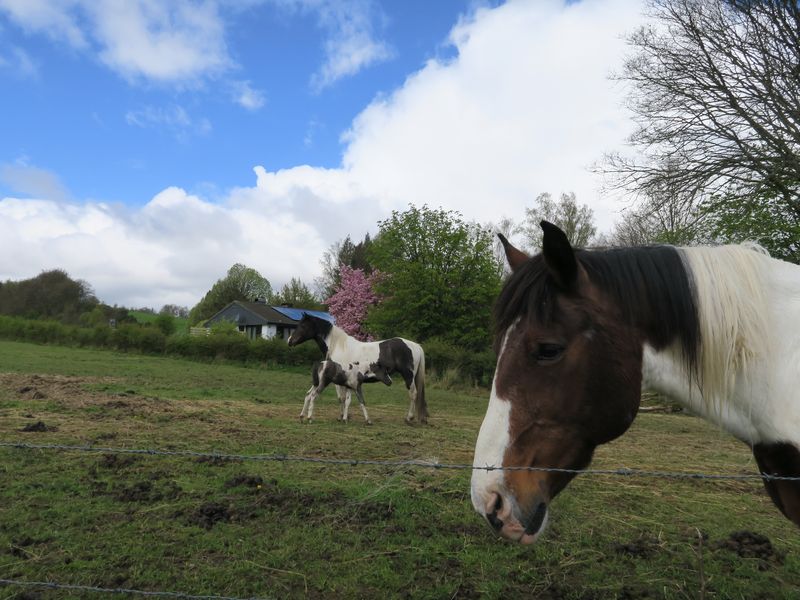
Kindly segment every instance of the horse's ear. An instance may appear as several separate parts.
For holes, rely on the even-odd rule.
[[[577,278],[578,266],[574,251],[565,233],[557,226],[542,219],[540,223],[543,233],[543,239],[542,252],[549,271],[561,288],[567,290],[573,287]]]
[[[530,258],[526,253],[525,253],[513,246],[502,233],[497,233],[498,237],[502,243],[508,263],[512,271],[515,271]]]

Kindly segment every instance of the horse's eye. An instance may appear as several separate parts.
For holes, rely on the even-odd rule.
[[[545,362],[549,361],[553,361],[559,358],[565,349],[563,345],[552,343],[540,343],[536,352],[536,356],[537,360]]]

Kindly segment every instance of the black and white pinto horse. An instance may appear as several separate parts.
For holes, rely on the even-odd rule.
[[[342,365],[332,360],[316,361],[312,368],[312,387],[306,395],[300,416],[301,422],[305,419],[310,423],[313,418],[314,402],[327,386],[333,383],[356,393],[366,424],[371,425],[372,423],[368,415],[362,391],[362,384],[380,381],[387,385],[391,385],[392,381],[385,369],[381,365],[373,364],[366,372],[361,369],[359,363],[350,363],[346,365]],[[341,405],[341,414],[339,421],[348,422],[351,395],[347,394],[345,401]]]
[[[428,414],[425,396],[425,356],[422,347],[415,342],[401,338],[394,338],[371,342],[362,342],[348,335],[345,331],[326,320],[305,313],[287,342],[292,347],[309,340],[315,340],[327,360],[335,361],[341,365],[351,365],[365,375],[365,383],[383,380],[367,375],[371,373],[383,372],[387,375],[397,374],[401,376],[409,393],[409,409],[404,421],[409,424],[416,419],[421,423],[427,423]],[[350,388],[336,384],[336,388],[340,403],[350,405]]]

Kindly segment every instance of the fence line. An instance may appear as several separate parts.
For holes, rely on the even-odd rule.
[[[109,594],[117,594],[138,595],[152,597],[171,598],[175,598],[187,600],[270,600],[266,598],[258,598],[254,597],[242,598],[220,595],[195,595],[181,592],[165,591],[151,591],[123,588],[106,588],[84,585],[66,584],[62,584],[54,582],[43,582],[3,579],[0,579],[0,585],[43,588],[57,590],[85,591]]]
[[[0,441],[0,447],[30,450],[51,450],[85,452],[92,453],[145,455],[187,458],[203,458],[219,460],[268,462],[305,463],[351,466],[383,466],[456,470],[519,471],[567,473],[571,474],[678,479],[738,481],[747,480],[788,481],[800,482],[800,476],[783,476],[765,473],[751,474],[714,474],[695,472],[679,472],[631,469],[626,468],[610,469],[568,469],[552,467],[475,465],[451,463],[443,463],[416,459],[408,460],[389,460],[375,459],[307,457],[282,454],[266,454],[252,455],[184,450],[167,450],[144,448],[120,448],[85,445],[35,444],[16,442]]]

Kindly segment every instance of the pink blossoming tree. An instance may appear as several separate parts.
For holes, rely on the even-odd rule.
[[[336,318],[336,325],[355,338],[362,341],[372,341],[371,336],[362,328],[368,309],[379,301],[379,296],[374,293],[373,285],[380,275],[376,271],[368,276],[363,270],[342,265],[340,269],[340,282],[334,294],[324,302],[328,305],[330,314]]]

